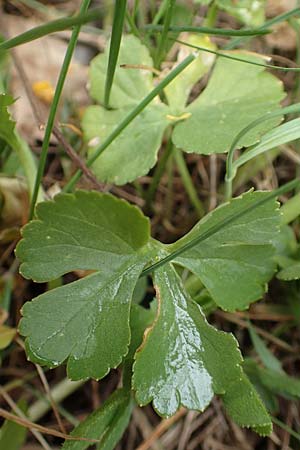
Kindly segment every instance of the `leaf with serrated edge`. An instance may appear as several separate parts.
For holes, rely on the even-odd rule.
[[[134,366],[133,387],[136,392],[136,398],[139,404],[144,405],[152,401],[154,407],[160,415],[167,416],[173,415],[181,405],[190,409],[203,410],[209,403],[215,393],[223,396],[235,381],[245,377],[241,367],[242,358],[235,339],[231,334],[218,331],[208,324],[199,306],[189,297],[172,265],[169,264],[155,272],[155,284],[157,291],[159,304],[157,316],[152,326],[146,330],[143,343],[136,353]],[[253,426],[265,425],[268,416],[258,397],[253,395],[254,390],[249,382],[249,402],[244,404],[243,415],[250,408],[256,409],[256,418],[249,417],[249,421],[242,425]]]
[[[90,415],[72,431],[71,436],[75,436],[84,437],[90,439],[99,439],[100,441],[97,447],[98,450],[113,450],[122,436],[124,431],[128,424],[132,410],[133,404],[130,393],[123,389],[117,389],[108,399],[104,404]],[[65,441],[62,450],[84,450],[92,445],[88,442],[84,441]]]
[[[58,194],[53,201],[38,204],[36,211],[36,219],[24,227],[22,232],[23,238],[18,245],[16,253],[21,262],[20,271],[25,278],[31,278],[35,281],[42,282],[51,280],[74,270],[98,270],[105,271],[114,267],[116,271],[134,256],[139,248],[143,247],[148,242],[150,235],[150,229],[149,220],[143,215],[139,209],[108,194],[101,194],[96,192],[76,191],[75,194]]]
[[[52,367],[61,364],[68,359],[67,367],[70,378],[77,379],[92,377],[98,379],[106,375],[110,368],[118,366],[127,353],[130,340],[130,306],[134,288],[143,267],[149,258],[149,222],[138,209],[107,194],[78,191],[75,195],[63,194],[56,197],[54,201],[40,204],[37,209],[37,219],[26,226],[23,233],[24,238],[17,247],[17,254],[21,261],[21,270],[24,275],[40,281],[47,281],[75,269],[101,270],[80,280],[47,292],[25,304],[22,311],[23,315],[20,325],[20,333],[26,337],[27,352],[31,360]]]
[[[153,63],[146,46],[142,45],[139,39],[131,35],[123,36],[121,43],[114,79],[110,97],[110,106],[113,108],[121,108],[125,106],[136,104],[153,89],[153,75],[151,71]],[[91,97],[100,103],[104,104],[104,92],[108,61],[109,47],[108,45],[105,52],[95,57],[91,62],[89,75],[90,79],[90,93]],[[137,66],[136,67],[123,68],[119,66],[124,65]]]
[[[274,254],[275,250],[271,243],[275,235],[279,233],[280,215],[277,202],[274,198],[270,201],[258,206],[215,233],[209,238],[183,253],[175,261],[190,270],[200,278],[214,300],[222,309],[231,311],[246,309],[250,303],[260,299],[266,289],[266,283],[271,279],[275,272]],[[268,192],[251,191],[222,205],[206,216],[183,238],[168,247],[172,251],[189,242],[220,222],[234,215],[238,215],[240,211],[268,195]]]
[[[67,369],[69,377],[74,380],[91,377],[97,379],[104,377],[108,372],[110,368],[115,368],[120,364],[123,357],[127,354],[130,341],[130,329],[129,325],[130,311],[130,304],[134,288],[144,264],[143,259],[138,262],[133,261],[120,268],[117,272],[112,270],[109,277],[108,272],[89,275],[83,279],[52,290],[25,304],[22,310],[23,317],[20,323],[20,333],[27,337],[26,343],[28,355],[32,361],[54,367],[60,365],[68,358]]]
[[[99,156],[93,165],[93,170],[98,179],[104,182],[109,182],[120,185],[130,182],[138,177],[146,174],[155,164],[157,160],[157,154],[160,148],[164,132],[170,121],[168,118],[169,108],[165,105],[161,103],[157,104],[152,104],[143,111],[132,122],[113,142],[104,153]],[[106,110],[100,106],[94,106],[87,108],[83,117],[82,124],[85,139],[89,146],[89,155],[92,156],[95,148],[99,146],[111,133],[117,124],[130,112],[132,108],[124,108],[117,110]]]
[[[300,262],[295,260],[292,264],[278,272],[277,277],[278,279],[286,281],[299,280],[300,278]]]
[[[191,113],[191,117],[183,121],[176,126],[172,137],[174,144],[187,152],[193,152],[201,154],[223,153],[228,151],[233,140],[240,131],[255,119],[279,107],[279,102],[283,99],[284,95],[281,82],[261,67],[221,58],[217,62],[207,87],[201,95],[185,111]],[[239,143],[239,147],[254,145],[264,133],[278,124],[281,119],[277,118],[265,121],[244,136]],[[251,59],[251,55],[233,54],[242,58]],[[259,63],[263,61],[258,58]]]

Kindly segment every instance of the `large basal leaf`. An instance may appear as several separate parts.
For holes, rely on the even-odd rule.
[[[24,228],[24,238],[18,246],[17,255],[22,262],[21,269],[25,276],[41,281],[47,281],[75,269],[101,270],[80,280],[50,291],[25,304],[19,332],[27,337],[26,343],[29,356],[31,360],[53,367],[62,363],[68,359],[67,367],[70,378],[77,379],[92,377],[98,379],[104,376],[113,367],[117,367],[127,353],[130,340],[130,304],[135,285],[145,263],[145,255],[148,251],[149,227],[148,220],[134,207],[109,195],[79,191],[74,195],[64,194],[56,197],[54,201],[40,204],[37,209],[37,218]]]
[[[208,324],[199,306],[189,297],[172,265],[168,264],[155,272],[155,283],[159,304],[156,318],[153,324],[145,333],[143,343],[136,353],[134,366],[133,387],[136,391],[136,399],[141,406],[153,401],[154,408],[163,416],[169,416],[175,413],[181,405],[191,409],[202,411],[210,402],[215,393],[225,397],[228,391],[230,397],[232,386],[240,383],[243,390],[248,392],[248,398],[244,405],[239,405],[241,417],[240,423],[245,426],[258,427],[270,424],[270,420],[259,398],[243,373],[241,366],[242,358],[235,339],[232,335],[218,331]],[[231,414],[236,414],[237,409],[230,399],[228,409]],[[247,415],[249,409],[255,413]]]
[[[149,220],[135,207],[108,194],[100,194],[95,192],[78,191],[74,194],[65,194],[57,195],[53,201],[39,204],[36,210],[36,219],[22,229],[23,240],[17,246],[17,255],[21,262],[20,271],[25,278],[31,278],[35,281],[41,282],[51,280],[76,269],[109,271],[113,268],[121,267],[135,255],[138,249],[144,246],[148,241],[150,234]]]
[[[100,180],[104,182],[109,182],[120,185],[130,182],[138,177],[147,173],[155,165],[157,158],[157,154],[161,144],[164,132],[170,121],[167,116],[169,111],[168,107],[162,103],[154,104],[152,103],[137,117],[132,122],[112,144],[107,149],[103,154],[99,156],[93,165],[93,171]],[[90,106],[85,112],[82,123],[85,139],[89,145],[89,155],[92,156],[95,148],[109,136],[117,124],[129,113],[132,108],[128,107],[113,111],[104,109],[100,106]]]
[[[202,154],[223,153],[228,151],[235,136],[251,122],[260,116],[279,107],[279,103],[284,96],[281,82],[271,74],[266,72],[263,67],[256,66],[219,57],[207,87],[201,95],[186,109],[192,116],[177,125],[173,134],[173,143],[187,152],[193,152]],[[277,118],[263,123],[247,134],[239,143],[240,147],[252,145],[258,141],[260,136],[276,125],[281,120]],[[251,56],[240,53],[233,55],[251,60]],[[263,62],[259,58],[255,61]]]
[[[207,239],[181,254],[175,261],[186,267],[198,276],[206,287],[216,303],[225,310],[241,310],[247,308],[250,303],[260,298],[266,290],[266,283],[273,277],[275,270],[275,263],[273,259],[275,250],[271,243],[274,238],[279,231],[280,215],[276,200],[272,200],[256,207],[222,228]],[[268,192],[255,192],[251,191],[221,206],[206,216],[183,238],[168,247],[172,251],[196,238],[229,217],[236,216],[243,210],[268,195]]]
[[[129,392],[124,389],[119,389],[113,393],[103,405],[89,416],[72,431],[71,435],[81,437],[100,440],[100,442],[97,446],[97,450],[114,450],[117,444],[121,438],[129,422],[133,405],[133,401]],[[65,441],[62,450],[85,450],[92,445],[85,441]]]
[[[137,103],[150,92],[153,87],[153,75],[150,69],[154,66],[146,46],[142,45],[137,37],[129,35],[122,38],[116,70],[110,98],[110,106],[113,108],[121,108],[125,106],[132,105]],[[100,54],[93,59],[90,66],[90,96],[102,105],[104,102],[104,92],[107,69],[109,50],[109,44],[104,54]],[[123,68],[119,66],[123,65],[138,66],[134,68]],[[140,69],[141,66],[145,66],[146,69]]]

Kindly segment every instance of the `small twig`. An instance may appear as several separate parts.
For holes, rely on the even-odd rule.
[[[56,419],[60,429],[62,433],[67,434],[66,430],[63,424],[60,416],[55,402],[52,396],[50,388],[48,382],[44,373],[42,369],[38,364],[34,364],[44,388]],[[23,342],[18,336],[15,340],[20,347],[25,351],[25,346]]]
[[[268,340],[287,351],[293,353],[297,352],[297,349],[291,346],[285,342],[281,340],[264,330],[254,325],[252,325],[256,332]],[[243,328],[249,328],[249,324],[245,321],[240,319],[233,314],[220,311],[216,311],[215,313],[216,315],[236,324]]]
[[[30,429],[32,432],[36,430],[41,433],[57,437],[65,440],[76,441],[81,441],[88,442],[92,444],[95,443],[95,444],[100,442],[99,440],[73,436],[62,433],[56,430],[52,429],[36,424],[21,416],[17,416],[1,408],[0,409],[0,416],[6,419],[25,427]],[[48,445],[47,450],[52,450]]]
[[[98,190],[103,190],[105,185],[99,182],[77,153],[64,137],[57,126],[54,126],[52,132],[65,151],[73,162],[74,162],[75,166],[83,172],[87,179],[89,179]],[[22,63],[18,56],[16,51],[14,50],[12,51],[14,63],[22,81],[24,86],[25,91],[33,113],[35,120],[39,129],[44,128],[44,121],[42,117],[42,113],[34,97],[26,72],[24,71]]]
[[[149,436],[147,440],[146,440],[135,450],[148,450],[155,441],[167,430],[182,417],[187,413],[185,412],[187,412],[185,408],[181,408],[175,415],[165,420],[161,421],[159,425],[154,429],[153,433]]]
[[[16,416],[0,408],[0,415],[8,420],[12,420],[18,423],[17,420],[20,420],[19,424],[23,426],[23,421],[27,420],[25,415],[5,390],[0,386],[0,392],[2,396],[11,408],[18,416]],[[51,449],[47,442],[41,434],[41,433],[31,426],[27,426],[31,432],[37,440],[45,450],[51,450]],[[9,418],[10,414],[15,420]]]

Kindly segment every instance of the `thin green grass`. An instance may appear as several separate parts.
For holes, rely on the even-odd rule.
[[[117,63],[119,52],[123,29],[126,12],[127,0],[116,0],[115,5],[113,23],[111,40],[110,45],[108,65],[106,78],[104,100],[104,105],[107,109],[109,106],[109,100],[112,86]]]

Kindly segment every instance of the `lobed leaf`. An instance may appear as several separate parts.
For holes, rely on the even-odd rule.
[[[202,411],[209,404],[215,392],[225,399],[230,414],[235,415],[239,408],[241,416],[240,423],[245,426],[258,427],[270,424],[270,420],[259,398],[243,373],[241,366],[242,358],[235,339],[232,335],[218,331],[208,324],[199,306],[189,297],[172,265],[169,264],[163,268],[157,270],[155,274],[155,282],[159,304],[156,318],[152,326],[148,328],[144,336],[144,340],[135,357],[133,381],[133,387],[136,391],[136,399],[141,406],[153,401],[154,407],[160,415],[167,416],[174,414],[181,405],[188,408]],[[237,383],[241,392],[248,393],[247,401],[237,407],[233,402],[230,393],[237,389]]]
[[[152,103],[137,117],[132,122],[113,143],[109,146],[108,150],[99,156],[93,165],[93,170],[97,177],[102,181],[121,185],[134,180],[138,177],[147,173],[155,164],[157,160],[157,153],[160,148],[164,132],[170,122],[168,117],[169,108],[165,105],[161,103],[155,104]],[[129,113],[132,108],[128,107],[117,110],[106,110],[100,106],[91,106],[86,109],[82,122],[85,139],[89,145],[89,155],[93,156],[95,148],[109,136],[117,124]]]
[[[28,356],[33,361],[53,367],[67,361],[68,374],[71,379],[79,379],[91,377],[98,379],[106,375],[110,368],[118,366],[127,353],[130,340],[130,305],[135,285],[144,265],[150,256],[147,245],[149,238],[149,222],[138,209],[107,194],[78,191],[74,195],[64,194],[56,196],[54,201],[40,204],[37,209],[37,219],[28,224],[23,231],[24,238],[19,244],[16,252],[21,261],[21,270],[24,275],[40,281],[48,281],[75,269],[100,270],[80,280],[47,292],[25,304],[22,311],[23,317],[20,323],[20,333],[27,337],[26,342]]]
[[[17,247],[16,252],[17,256],[21,261],[20,271],[25,278],[30,278],[40,282],[52,280],[66,273],[77,269],[88,270],[109,270],[113,267],[117,270],[127,262],[131,260],[133,255],[148,242],[150,235],[150,229],[149,220],[135,207],[110,195],[94,192],[78,191],[74,194],[65,194],[57,195],[53,201],[41,203],[36,208],[36,219],[22,229],[23,238]]]
[[[226,218],[236,215],[237,217],[230,225],[224,227],[207,239],[181,254],[175,261],[181,265],[187,268],[199,277],[208,290],[214,301],[225,310],[245,309],[252,302],[260,298],[265,291],[267,282],[271,279],[274,274],[276,265],[274,259],[275,250],[272,244],[274,238],[279,231],[280,215],[276,200],[272,200],[251,210],[238,219],[239,211],[268,195],[268,192],[257,192],[249,191],[249,192],[222,205],[206,216],[185,236],[174,244],[170,245],[169,249],[173,251],[186,244]]]
[[[23,317],[20,323],[20,333],[27,337],[26,343],[27,353],[31,361],[52,367],[58,366],[68,359],[67,368],[69,378],[75,380],[89,378],[101,379],[108,373],[110,368],[116,368],[127,353],[130,340],[130,304],[135,285],[144,265],[144,260],[128,262],[117,271],[113,268],[108,270],[104,273],[96,273],[88,276],[83,279],[49,291],[26,303],[22,310]]]
[[[187,112],[191,113],[191,117],[177,125],[173,134],[173,141],[175,145],[186,151],[202,154],[223,153],[228,151],[234,137],[251,122],[258,117],[277,108],[284,95],[281,82],[261,67],[230,60],[223,58],[219,58],[206,88],[202,94],[187,108]],[[260,136],[278,124],[279,118],[268,120],[246,134],[239,144],[240,147],[253,145],[258,141]],[[248,59],[252,57],[248,55],[244,55]],[[243,58],[243,52],[238,55]]]

